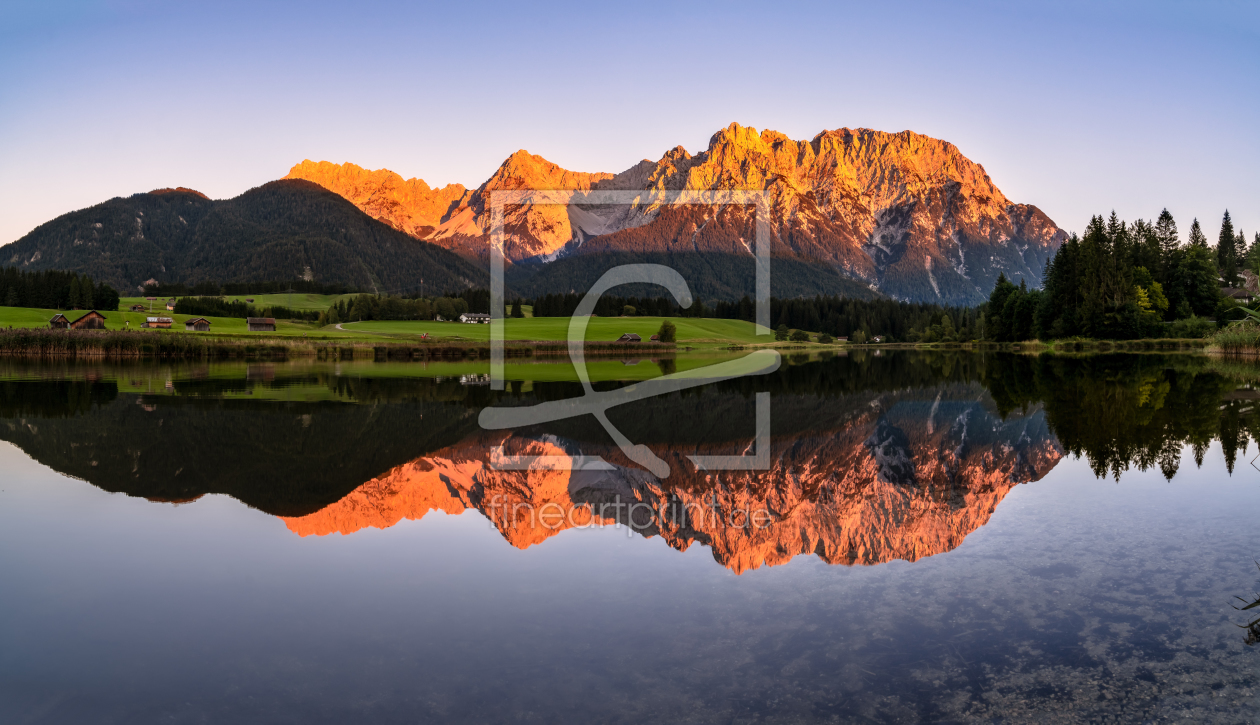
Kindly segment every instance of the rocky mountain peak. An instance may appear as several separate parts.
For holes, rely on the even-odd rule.
[[[388,169],[368,170],[351,163],[336,164],[325,161],[316,162],[305,160],[291,168],[285,179],[301,179],[313,182],[347,199],[371,216],[401,231],[419,238],[428,237],[452,207],[467,194],[467,190],[461,184],[453,184],[437,189],[431,188],[424,180],[417,178],[407,179]]]

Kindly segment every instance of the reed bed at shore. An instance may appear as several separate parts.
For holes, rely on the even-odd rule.
[[[1260,325],[1250,322],[1245,322],[1230,325],[1217,332],[1211,339],[1213,351],[1226,355],[1249,356],[1260,355]]]
[[[159,359],[252,359],[283,360],[306,357],[331,360],[368,359],[393,360],[436,360],[489,359],[491,347],[484,343],[405,342],[393,343],[356,343],[341,341],[324,342],[282,337],[264,337],[246,340],[183,334],[176,332],[144,331],[8,329],[0,331],[0,355],[25,357],[103,359],[150,358]],[[675,353],[675,345],[656,343],[605,343],[586,343],[585,352],[590,357],[669,357]],[[505,357],[567,356],[568,348],[565,342],[547,342],[509,341],[504,346]]]

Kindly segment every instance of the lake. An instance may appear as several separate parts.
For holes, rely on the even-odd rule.
[[[83,363],[0,360],[0,718],[5,723],[684,722],[706,723],[905,722],[1251,722],[1260,703],[1250,604],[1260,586],[1260,448],[1260,366],[1186,354],[1049,356],[964,352],[860,351],[828,357],[785,356],[773,371],[695,386],[610,408],[607,424],[665,468],[653,474],[592,415],[488,431],[486,409],[514,412],[584,395],[570,365],[514,364],[502,391],[474,364],[371,363]],[[611,394],[696,364],[681,359],[601,361],[594,392]],[[734,456],[740,471],[696,463]],[[757,429],[763,400],[769,430]]]

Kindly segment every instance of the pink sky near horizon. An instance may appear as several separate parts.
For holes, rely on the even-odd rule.
[[[229,3],[212,7],[172,7],[149,0],[81,0],[77,2],[21,3],[0,8],[0,245],[57,216],[117,196],[180,185],[223,199],[284,175],[305,158],[384,168],[440,186],[454,181],[475,188],[520,147],[571,170],[618,172],[680,144],[694,154],[706,148],[709,136],[732,121],[802,139],[842,126],[914,131],[950,141],[985,168],[1009,199],[1037,205],[1066,230],[1080,231],[1094,213],[1151,218],[1167,206],[1185,235],[1196,216],[1213,244],[1225,208],[1250,239],[1260,225],[1260,6],[1252,3],[994,3],[711,5],[683,3],[484,5],[471,12],[453,5]]]

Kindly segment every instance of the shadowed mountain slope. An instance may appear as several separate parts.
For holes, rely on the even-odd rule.
[[[53,219],[14,243],[0,247],[0,263],[28,270],[55,269],[86,273],[121,290],[133,290],[150,279],[170,283],[312,280],[361,288],[390,290],[417,286],[422,276],[432,289],[458,290],[487,284],[484,271],[441,247],[422,241],[371,218],[346,199],[306,180],[283,180],[269,183],[229,200],[213,200],[187,189],[161,190],[115,199]]]

